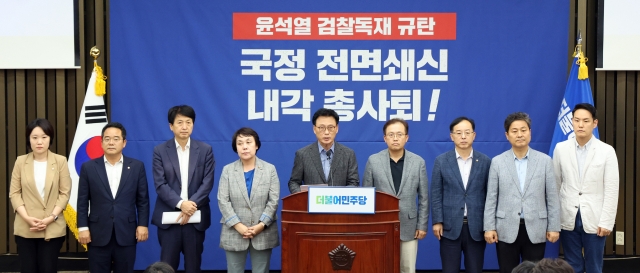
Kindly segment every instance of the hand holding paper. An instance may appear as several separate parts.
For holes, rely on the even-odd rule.
[[[182,217],[183,212],[179,211],[176,211],[164,212],[162,218],[162,224],[179,224],[183,225],[189,223],[200,223],[201,219],[201,214],[200,210],[196,210],[188,219],[186,217]],[[181,220],[186,220],[185,223],[180,222],[181,218],[185,218]]]

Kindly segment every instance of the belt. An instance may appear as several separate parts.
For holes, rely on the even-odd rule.
[[[525,220],[521,218],[520,220],[520,224],[523,225],[525,224]]]
[[[467,217],[463,217],[463,224],[468,224],[468,218]]]

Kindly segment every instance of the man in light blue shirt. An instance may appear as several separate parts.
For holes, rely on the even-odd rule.
[[[522,158],[519,159],[516,155],[515,152],[513,153],[516,170],[520,186],[521,193],[522,192],[524,192],[525,180],[526,179],[527,167],[529,153],[528,149],[526,155]],[[524,212],[525,211],[521,210],[520,218],[524,220]]]
[[[545,241],[555,242],[559,239],[560,224],[558,192],[556,186],[553,169],[553,162],[549,156],[533,149],[529,145],[531,138],[531,120],[526,113],[518,112],[509,115],[506,119],[504,125],[506,138],[511,143],[511,149],[493,158],[489,172],[484,217],[485,240],[489,243],[497,243],[496,248],[500,273],[510,273],[522,260],[537,261],[544,258],[545,248]]]

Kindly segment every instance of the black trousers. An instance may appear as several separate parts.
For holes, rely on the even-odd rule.
[[[53,273],[57,272],[58,255],[65,238],[63,237],[53,238],[46,242],[43,238],[26,238],[16,235],[15,240],[17,245],[17,249],[21,266],[21,272],[26,273],[42,273],[49,272]]]
[[[186,273],[201,273],[201,267],[203,248],[203,243],[205,239],[205,232],[197,230],[194,226],[194,224],[188,224],[184,225],[174,224],[167,229],[158,228],[158,237],[161,248],[160,260],[169,264],[177,271],[180,261],[180,253],[182,252],[184,259],[184,268]]]
[[[111,238],[108,244],[104,246],[95,246],[90,243],[88,245],[88,255],[90,272],[95,273],[109,273],[114,272],[123,273],[127,272],[132,273],[134,272],[134,265],[136,257],[136,244],[128,246],[120,246],[117,242],[115,234],[115,227],[112,232]],[[101,236],[101,234],[91,234],[91,236]]]
[[[501,242],[499,241],[496,246],[498,262],[500,270],[500,273],[511,273],[514,268],[519,265],[521,261],[538,261],[544,258],[546,242],[535,244],[530,241],[524,222],[521,221],[518,234],[516,239],[512,244]],[[498,239],[500,238],[498,233]]]
[[[464,223],[459,237],[455,240],[451,240],[441,236],[440,245],[440,253],[442,264],[442,273],[456,273],[460,272],[461,257],[461,253],[464,253],[464,260],[465,272],[470,273],[482,273],[486,243],[484,240],[480,241],[475,241],[470,235],[468,224]]]

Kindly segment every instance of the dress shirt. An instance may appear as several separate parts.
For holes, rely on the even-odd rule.
[[[392,178],[395,189],[396,194],[398,194],[401,183],[402,178],[405,155],[404,150],[403,152],[403,156],[396,163],[391,157],[390,160],[390,169],[392,176]]]
[[[113,198],[115,199],[120,182],[122,173],[123,163],[123,156],[121,155],[120,159],[114,164],[109,163],[105,156],[104,158],[105,166],[109,183]]]
[[[107,176],[111,192],[114,199],[117,193],[117,190],[119,186],[121,178],[123,166],[123,156],[121,155],[120,159],[114,164],[109,163],[105,156],[103,156]],[[87,227],[79,227],[78,232],[88,230],[90,229]]]
[[[465,190],[466,190],[470,173],[471,168],[473,163],[473,150],[471,150],[469,157],[465,160],[461,157],[457,150],[458,149],[454,149],[459,169]],[[467,215],[467,206],[465,202],[464,216],[466,217]]]
[[[579,174],[580,181],[582,181],[584,167],[589,148],[591,143],[592,143],[593,137],[593,135],[588,142],[583,146],[581,147],[577,141],[578,140],[574,139],[576,147],[576,155]]]
[[[45,191],[44,193],[46,179],[47,163],[47,161],[41,162],[35,161],[34,159],[34,176],[36,188],[41,197],[44,199]]]
[[[182,200],[177,203],[176,207],[180,210],[182,202],[188,200],[188,173],[189,167],[190,145],[190,137],[185,145],[185,149],[183,150],[179,143],[174,139],[175,141],[177,152],[180,170],[180,180],[182,185],[181,189],[180,196]]]
[[[524,192],[524,189],[526,177],[528,161],[528,158],[530,150],[528,149],[526,154],[522,159],[518,159],[514,152],[514,159],[517,173],[520,184],[521,193],[522,192]],[[523,208],[521,208],[521,213],[519,218],[524,219],[524,215]]]
[[[329,176],[331,165],[332,160],[335,155],[335,142],[334,142],[329,150],[330,150],[332,155],[330,159],[327,158],[327,150],[326,152],[322,146],[321,146],[319,142],[318,141],[318,146],[322,164],[323,170],[325,177],[325,179],[328,183],[329,179]]]

